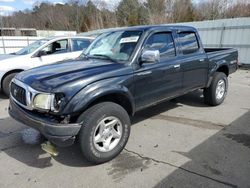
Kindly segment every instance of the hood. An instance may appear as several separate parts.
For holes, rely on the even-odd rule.
[[[10,58],[17,57],[17,55],[9,54],[0,54],[0,61],[3,60],[9,59]]]
[[[38,91],[45,92],[65,92],[76,93],[84,87],[89,84],[99,80],[116,76],[126,75],[132,73],[132,68],[126,64],[116,63],[105,60],[95,59],[89,60],[74,60],[64,61],[48,65],[35,68],[20,73],[15,77],[21,81]]]

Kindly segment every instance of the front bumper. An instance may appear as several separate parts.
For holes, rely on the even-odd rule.
[[[75,140],[75,137],[78,133],[81,127],[81,124],[62,124],[53,122],[45,117],[32,113],[31,112],[20,107],[11,99],[10,98],[9,112],[10,116],[16,120],[26,125],[36,129],[37,130],[43,135],[52,143],[58,146],[69,146],[73,144]]]

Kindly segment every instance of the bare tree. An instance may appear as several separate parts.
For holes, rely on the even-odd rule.
[[[113,4],[108,4],[103,1],[93,0],[69,0],[64,4],[53,4],[46,2],[40,3],[36,3],[31,10],[18,11],[13,13],[12,15],[5,16],[1,19],[5,27],[14,27],[19,28],[21,27],[41,29],[62,30],[75,30],[78,32],[112,27],[123,26],[149,24],[158,24],[178,22],[184,22],[198,20],[211,20],[223,18],[248,17],[250,16],[250,4],[249,0],[206,0],[195,3],[191,0],[121,0],[117,6]]]

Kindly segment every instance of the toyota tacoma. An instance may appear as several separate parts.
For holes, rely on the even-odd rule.
[[[70,146],[77,140],[85,158],[92,163],[103,163],[112,159],[122,151],[128,140],[130,133],[130,119],[136,112],[166,100],[180,96],[198,89],[203,89],[204,103],[214,106],[221,104],[227,95],[228,87],[228,76],[237,70],[238,58],[238,50],[227,48],[204,48],[196,29],[188,26],[161,25],[157,26],[141,26],[131,27],[105,33],[96,38],[84,53],[77,59],[64,61],[31,69],[17,74],[10,84],[10,99],[9,114],[16,120],[36,129],[54,146]]]

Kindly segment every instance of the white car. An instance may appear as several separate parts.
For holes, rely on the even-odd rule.
[[[36,41],[28,46],[13,54],[0,55],[0,90],[7,96],[9,96],[9,84],[12,79],[16,74],[20,72],[31,68],[48,64],[64,60],[76,58],[81,54],[83,50],[87,48],[94,39],[90,37],[74,36],[72,37],[66,36],[64,37],[53,37],[41,39]]]

